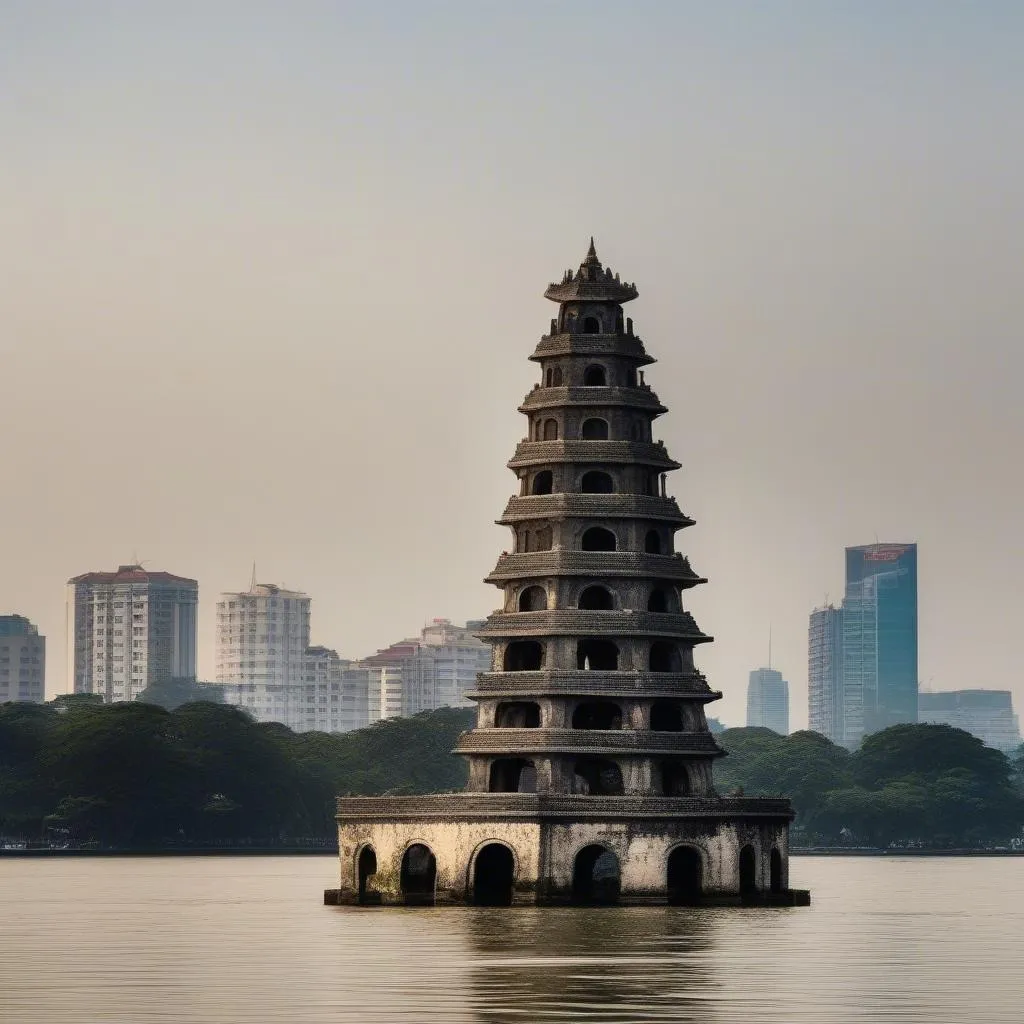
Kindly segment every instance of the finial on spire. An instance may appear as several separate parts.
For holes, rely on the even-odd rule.
[[[590,241],[587,256],[588,259],[596,259],[597,257],[594,239],[593,234],[590,238]]]

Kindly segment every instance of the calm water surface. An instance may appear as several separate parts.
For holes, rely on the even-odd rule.
[[[7,1024],[287,1022],[291,1024],[425,1022],[696,1022],[718,1024],[773,1022],[925,1022],[929,1024],[1018,1023],[1024,1018],[1024,859],[798,858],[792,864],[793,883],[813,889],[813,907],[784,910],[654,908],[555,910],[325,908],[321,891],[336,884],[333,857],[262,858],[196,858],[0,860],[0,1020]]]

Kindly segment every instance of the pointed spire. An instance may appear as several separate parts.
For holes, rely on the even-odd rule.
[[[593,235],[590,238],[590,242],[587,254],[587,260],[597,260],[596,248]]]

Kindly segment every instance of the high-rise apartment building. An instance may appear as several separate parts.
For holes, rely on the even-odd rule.
[[[92,572],[72,578],[68,584],[68,671],[72,692],[100,694],[106,702],[133,700],[149,685],[175,677],[196,678],[198,584],[196,580],[144,569],[141,565],[123,565],[113,572]]]
[[[825,736],[834,743],[844,744],[843,726],[844,718],[843,693],[843,615],[841,609],[830,605],[813,610],[809,623],[808,666],[809,698],[809,729]]]
[[[474,638],[467,627],[456,626],[444,619],[435,619],[417,637],[401,641],[361,661],[346,661],[326,647],[308,647],[290,661],[288,676],[267,677],[267,657],[259,652],[271,650],[267,625],[268,644],[248,641],[244,654],[232,655],[223,662],[256,662],[249,666],[250,675],[232,681],[218,657],[218,683],[223,685],[225,701],[245,709],[259,721],[277,721],[296,731],[341,732],[363,727],[377,721],[446,706],[468,706],[465,693],[473,688],[477,673],[490,668],[490,648]],[[236,595],[225,595],[223,624],[230,629],[226,646],[237,645],[240,623],[229,618],[241,611]],[[305,632],[292,639],[297,642],[308,635],[308,601],[306,597]],[[255,635],[258,639],[264,626],[258,608]],[[281,620],[278,616],[277,644],[281,644]],[[242,631],[249,637],[249,627]]]
[[[45,637],[40,635],[37,628],[25,617],[17,614],[0,616],[0,703],[15,701],[43,702],[45,698]]]
[[[864,736],[896,724],[917,722],[918,710],[917,585],[917,544],[877,544],[846,548],[846,586],[843,607],[843,743],[851,749],[858,746]]]
[[[747,726],[768,728],[782,735],[787,735],[789,731],[789,694],[788,683],[779,671],[769,668],[760,668],[750,672],[747,693]]]
[[[477,674],[490,669],[490,647],[478,640],[471,632],[472,623],[462,627],[454,625],[447,619],[435,619],[421,631],[420,637],[403,640],[367,658],[365,663],[376,668],[400,669],[401,678],[401,708],[397,713],[407,716],[445,706],[472,706],[464,694],[473,688]],[[382,686],[381,717],[391,717],[395,712],[395,686]]]
[[[300,685],[305,679],[305,661],[310,642],[310,599],[306,594],[254,582],[247,592],[223,593],[217,603],[217,617],[215,679],[216,683],[238,683],[263,684],[287,688]]]
[[[988,745],[1007,753],[1014,753],[1021,744],[1019,721],[1013,710],[1011,691],[973,689],[941,692],[919,692],[919,720],[924,723],[945,724],[970,732]]]

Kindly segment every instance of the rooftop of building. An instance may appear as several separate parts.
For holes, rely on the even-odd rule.
[[[16,614],[0,616],[0,636],[15,636],[38,635],[38,628],[27,617]]]
[[[68,584],[160,583],[175,584],[198,587],[198,583],[195,579],[178,576],[164,571],[147,570],[140,564],[120,565],[116,571],[106,571],[90,572],[71,578]]]
[[[638,292],[634,284],[621,282],[618,275],[603,266],[597,255],[593,237],[586,256],[575,275],[570,268],[566,270],[561,281],[549,284],[544,293],[545,297],[556,302],[589,301],[623,303],[637,298]]]
[[[304,592],[290,590],[275,584],[263,584],[254,582],[247,591],[239,592],[221,592],[221,599],[235,599],[249,597],[267,597],[278,596],[290,599],[309,600],[309,595]]]

